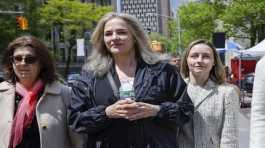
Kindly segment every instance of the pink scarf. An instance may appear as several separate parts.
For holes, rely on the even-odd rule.
[[[16,92],[22,96],[23,97],[19,103],[18,108],[15,115],[12,126],[11,132],[11,136],[9,144],[9,148],[14,148],[22,141],[23,137],[23,133],[31,124],[35,113],[35,109],[37,101],[38,93],[43,89],[44,85],[42,81],[40,80],[38,80],[34,85],[32,89],[28,91],[23,85],[17,82],[16,85]]]

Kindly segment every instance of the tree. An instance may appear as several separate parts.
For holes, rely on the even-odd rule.
[[[170,21],[169,20],[168,27],[168,32],[170,32],[170,37],[167,41],[170,51],[171,52],[177,52],[181,53],[185,48],[189,42],[195,39],[200,38],[211,39],[212,37],[212,33],[216,31],[225,31],[223,30],[216,30],[218,18],[219,16],[223,11],[225,7],[224,2],[223,0],[201,0],[198,2],[194,2],[188,3],[188,4],[181,7],[180,8],[177,13],[178,13],[178,17],[177,18]]]
[[[1,37],[0,49],[2,49],[6,48],[6,47],[10,41],[14,39],[16,35],[16,15],[12,14],[0,13],[0,39]],[[10,11],[15,9],[13,8],[15,8],[13,4],[17,1],[13,0],[9,0],[11,1],[0,1],[0,10],[5,11]],[[2,51],[4,50],[0,50],[0,54]]]
[[[184,49],[183,45],[181,43],[181,34],[183,30],[179,25],[178,19],[176,18],[177,19],[170,20],[168,23],[168,31],[170,35],[169,39],[165,40],[166,42],[166,47],[170,50],[167,50],[171,53],[182,53]]]
[[[91,30],[94,26],[95,23],[106,13],[112,10],[112,8],[107,6],[98,6],[94,4],[88,3],[82,3],[77,0],[71,0],[73,1],[65,0],[49,0],[46,5],[45,5],[41,8],[40,9],[40,14],[41,18],[40,22],[45,28],[49,29],[56,25],[61,27],[63,31],[64,45],[65,48],[68,54],[67,58],[67,62],[65,72],[65,77],[68,73],[69,67],[71,59],[72,52],[71,51],[75,45],[75,38],[78,37],[82,36],[84,31],[87,30]]]
[[[208,39],[210,40],[215,29],[216,24],[215,23],[215,19],[218,18],[218,17],[215,5],[211,3],[207,2],[191,2],[186,5],[184,5],[180,7],[178,12],[180,16],[180,21],[182,30],[184,30],[181,34],[181,36],[182,46],[185,47],[189,44],[188,43],[195,39],[202,38]]]
[[[251,43],[251,46],[255,45],[255,43],[260,41],[264,39],[265,37],[265,1],[263,0],[254,0],[256,1],[248,0],[233,0],[231,4],[227,7],[224,13],[221,18],[225,23],[224,25],[227,32],[230,36],[233,36],[237,38],[246,38],[250,39]]]
[[[175,19],[170,20],[168,24],[168,26],[169,38],[164,39],[160,39],[165,46],[169,52],[174,53],[172,52],[177,52],[182,53],[185,48],[188,44],[190,42],[193,40],[200,38],[204,38],[210,40],[211,40],[212,36],[212,35],[215,31],[216,25],[217,27],[216,21],[218,18],[218,14],[221,13],[224,6],[221,0],[209,1],[211,0],[204,0],[206,1],[196,2],[191,2],[186,5],[181,6],[178,11],[178,13],[179,17]],[[179,42],[180,40],[180,44],[179,46]],[[179,36],[180,33],[180,38]]]
[[[13,12],[17,11],[21,11],[25,12],[23,14],[5,13],[1,13],[0,16],[0,24],[1,22],[0,31],[0,35],[1,41],[0,48],[2,49],[6,47],[8,43],[16,37],[21,35],[22,34],[32,34],[36,36],[40,35],[39,30],[36,30],[41,27],[34,26],[33,28],[33,24],[36,24],[38,16],[35,16],[37,8],[41,5],[36,2],[36,0],[9,0],[7,1],[0,1],[0,7],[2,11],[13,11]],[[18,17],[19,16],[24,16],[28,21],[29,19],[29,30],[22,30],[16,27],[16,17]],[[1,49],[0,52],[2,51]]]
[[[1,37],[0,46],[0,55],[2,55],[1,53],[7,46],[9,42],[15,38],[16,34],[16,20],[15,16],[5,15],[0,15],[0,39]]]

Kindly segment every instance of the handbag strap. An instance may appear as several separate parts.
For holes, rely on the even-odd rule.
[[[108,80],[110,84],[115,97],[119,99],[119,93],[118,88],[111,73],[112,72],[108,72],[107,75]]]

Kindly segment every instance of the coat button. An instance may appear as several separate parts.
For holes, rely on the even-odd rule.
[[[43,123],[41,125],[42,129],[47,129],[48,127],[48,125]]]
[[[47,129],[49,127],[46,125],[42,125],[42,129]]]

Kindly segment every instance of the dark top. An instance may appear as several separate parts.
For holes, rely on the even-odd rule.
[[[193,113],[193,105],[185,90],[186,84],[173,66],[163,63],[152,65],[147,64],[143,62],[138,62],[134,82],[134,88],[136,101],[139,101],[159,105],[161,109],[155,117],[151,117],[131,122],[125,119],[111,119],[106,116],[105,112],[105,108],[117,101],[111,87],[106,75],[99,78],[94,76],[92,72],[83,71],[81,77],[74,82],[72,87],[73,91],[72,100],[70,108],[70,119],[69,123],[71,128],[72,128],[77,132],[87,133],[89,147],[95,147],[95,140],[101,141],[101,148],[177,148],[177,140],[176,140],[178,127],[187,122],[191,117]],[[118,87],[121,85],[113,65],[110,71]]]
[[[35,114],[32,123],[29,128],[26,129],[23,134],[23,138],[20,144],[15,147],[17,148],[40,148],[40,137],[38,127],[37,119]],[[23,97],[16,93],[15,98],[15,112],[17,111],[19,102],[22,98]],[[43,89],[42,92],[38,95],[38,99],[40,98],[43,92]]]

